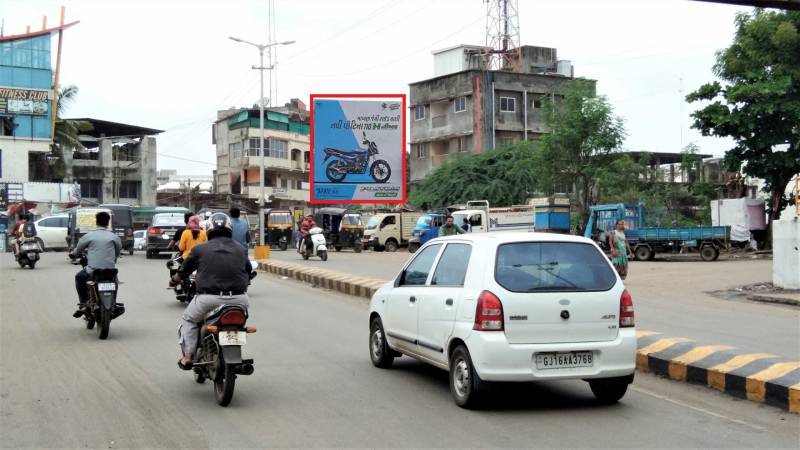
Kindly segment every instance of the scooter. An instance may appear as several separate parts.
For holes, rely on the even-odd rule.
[[[39,254],[42,250],[39,246],[35,238],[21,238],[19,244],[19,250],[14,254],[15,259],[22,269],[27,265],[30,269],[34,269],[37,262],[40,259]]]
[[[302,240],[303,243],[300,248],[300,252],[304,260],[308,260],[312,256],[316,256],[320,257],[322,261],[327,261],[328,255],[326,241],[322,228],[317,227],[309,229],[309,238]]]

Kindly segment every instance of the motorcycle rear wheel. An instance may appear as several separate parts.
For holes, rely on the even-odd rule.
[[[104,307],[100,306],[98,310],[98,324],[97,331],[99,339],[103,340],[107,339],[109,332],[110,327],[111,315],[110,311],[106,311]]]
[[[226,364],[222,358],[222,354],[220,352],[218,365],[219,364],[214,383],[215,396],[217,403],[221,406],[225,407],[229,405],[232,399],[234,391],[236,377],[233,366]]]
[[[32,261],[29,261],[28,266],[31,268],[29,269],[34,269],[36,264],[36,261],[34,260],[30,260]]]

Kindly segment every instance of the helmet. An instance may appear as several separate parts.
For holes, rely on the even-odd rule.
[[[208,225],[207,235],[208,239],[223,236],[228,237],[232,237],[232,229],[229,217],[223,213],[216,213],[207,219]]]

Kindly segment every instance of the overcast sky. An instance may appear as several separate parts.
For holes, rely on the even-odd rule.
[[[267,1],[137,0],[3,0],[0,4],[0,18],[4,19],[6,35],[24,33],[26,24],[38,29],[45,14],[51,27],[57,20],[60,4],[66,4],[66,21],[81,20],[79,24],[65,32],[62,60],[62,84],[75,84],[81,89],[77,100],[67,112],[67,117],[90,117],[167,130],[158,137],[158,168],[176,169],[182,174],[211,174],[215,161],[210,129],[218,109],[255,104],[259,96],[258,72],[249,68],[259,62],[257,49],[228,40],[229,35],[256,42],[267,41]],[[732,143],[727,140],[701,137],[691,126],[690,112],[697,107],[682,101],[684,94],[713,79],[712,68],[716,51],[731,44],[735,13],[748,8],[681,0],[518,0],[522,44],[557,48],[559,59],[572,60],[576,75],[598,80],[598,92],[608,97],[618,115],[624,118],[628,134],[626,150],[679,151],[682,145],[695,141],[703,152],[721,156]],[[408,83],[433,77],[433,50],[458,44],[485,44],[485,2],[479,0],[276,0],[276,33],[278,41],[295,40],[296,44],[278,49],[277,102],[281,105],[294,96],[307,102],[310,93],[408,93]]]

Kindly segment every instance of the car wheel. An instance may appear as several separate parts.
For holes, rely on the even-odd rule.
[[[631,377],[622,377],[620,378],[609,378],[605,379],[589,380],[590,388],[597,399],[604,404],[610,404],[615,403],[625,395],[628,386],[631,381]]]
[[[372,320],[370,327],[369,348],[371,360],[374,366],[381,368],[387,368],[391,367],[395,356],[389,347],[386,338],[381,319],[378,317]]]
[[[481,399],[480,384],[480,380],[474,369],[469,352],[464,345],[459,345],[453,352],[450,358],[449,373],[450,389],[455,402],[459,406],[463,408],[471,409],[479,406]]]

